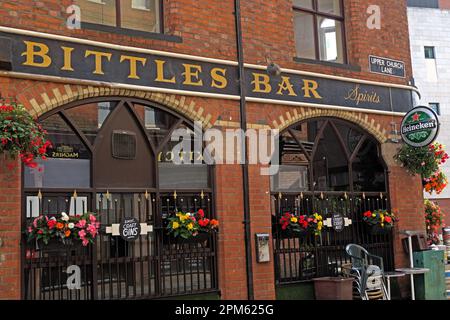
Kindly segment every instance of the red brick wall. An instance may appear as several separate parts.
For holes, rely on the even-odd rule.
[[[0,155],[0,299],[20,299],[20,278],[21,272],[20,263],[21,215],[21,179],[19,162],[16,160],[5,159],[5,155]]]
[[[345,0],[345,21],[349,64],[361,67],[362,71],[358,72],[340,68],[294,62],[295,49],[291,0],[267,1],[242,1],[243,33],[245,58],[248,63],[266,64],[268,58],[282,67],[371,80],[405,84],[411,75],[410,58],[406,9],[406,0]],[[1,25],[138,47],[190,54],[223,59],[236,60],[236,48],[233,1],[214,0],[202,1],[178,0],[165,0],[165,33],[182,37],[182,43],[154,40],[89,30],[69,30],[64,26],[67,16],[64,9],[73,2],[69,0],[0,0]],[[219,284],[223,299],[247,299],[244,236],[241,167],[237,165],[218,165],[216,171],[216,196],[217,214],[221,222],[221,230],[219,238]],[[259,175],[259,166],[250,166],[250,195],[253,263],[255,294],[256,299],[271,299],[275,297],[273,262],[257,265],[254,247],[254,233],[270,233],[271,227],[270,215],[269,178]],[[401,221],[398,228],[422,228],[424,222],[419,219],[418,204],[423,200],[420,191],[420,181],[407,175],[404,170],[392,164],[390,179],[392,205],[399,210]],[[19,229],[11,233],[11,224],[6,227],[0,225],[0,239],[7,228],[7,239],[0,251],[0,257],[5,256],[7,260],[0,263],[0,281],[0,298],[19,298]],[[11,79],[0,77],[0,90],[3,96],[16,97],[30,109],[29,100],[35,98],[39,104],[43,103],[41,94],[47,92],[50,96],[54,87],[64,93],[64,84]],[[20,188],[18,176],[3,172],[0,167],[0,190],[6,187],[11,197],[0,199],[0,210],[8,210],[0,218],[15,226],[20,226]],[[239,122],[239,102],[214,99],[185,97],[188,104],[192,101],[204,109],[204,114],[211,114],[211,124],[218,119]],[[378,55],[405,61],[407,69],[406,79],[376,75],[368,72],[368,54]],[[248,122],[272,125],[273,120],[279,121],[292,107],[277,105],[248,103]],[[369,30],[366,26],[368,5],[377,5],[381,7],[382,21],[381,30]],[[380,124],[380,130],[390,131],[390,122],[394,119],[399,123],[400,117],[368,115]],[[396,242],[396,264],[401,265],[406,261]],[[3,283],[8,283],[7,290],[2,288]]]

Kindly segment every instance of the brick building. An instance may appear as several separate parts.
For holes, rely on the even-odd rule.
[[[305,297],[311,278],[337,274],[348,260],[344,251],[346,243],[357,242],[384,257],[387,270],[408,263],[401,247],[401,229],[425,231],[421,211],[423,199],[421,183],[392,160],[397,148],[395,126],[413,105],[417,89],[410,86],[411,70],[406,1],[400,0],[317,0],[242,1],[236,10],[234,1],[149,0],[139,1],[0,0],[1,95],[21,102],[46,128],[55,147],[38,172],[22,167],[18,161],[2,160],[0,179],[0,299],[83,299],[160,298],[191,294],[219,294],[221,299],[271,299],[291,294],[297,287]],[[223,164],[175,167],[171,162],[170,135],[177,127],[190,127],[198,120],[205,127],[221,130],[241,128],[280,129],[280,173],[274,177],[260,175],[262,165]],[[99,212],[103,228],[119,223],[124,216],[132,216],[153,227],[153,232],[130,243],[104,232],[92,247],[53,251],[25,242],[21,233],[26,223],[40,214],[75,213],[86,210]],[[220,233],[201,243],[173,243],[164,232],[164,218],[177,209],[189,211],[200,209],[220,220]],[[325,227],[321,237],[284,238],[279,229],[278,218],[287,211],[299,214],[319,212],[327,218],[337,211],[353,222],[340,233]],[[400,220],[391,234],[373,235],[367,232],[361,220],[362,212],[379,208],[397,208]],[[369,56],[387,58],[405,63],[400,77],[369,69]],[[257,262],[254,234],[269,234],[269,262]],[[81,265],[82,289],[71,291],[65,287],[68,265]],[[368,19],[380,10],[381,28],[368,28]],[[281,67],[281,75],[267,73],[267,65],[273,62]],[[131,142],[136,148],[121,150],[114,139]],[[76,11],[80,8],[82,28],[72,28]],[[402,286],[405,295],[409,288]]]
[[[447,1],[417,1],[408,3],[408,13],[412,60],[415,84],[419,89],[421,93],[420,105],[428,105],[435,109],[439,116],[442,128],[437,139],[447,147],[450,141],[450,134],[447,129],[449,121],[448,105],[450,104],[450,96],[447,89],[450,79],[448,72],[448,60],[449,56],[447,51],[450,46],[450,43],[447,37],[442,37],[450,19],[450,3]],[[446,215],[445,221],[447,225],[450,223],[450,218],[448,214],[450,211],[450,194],[448,190],[444,190],[440,195],[425,193],[425,197],[431,199],[440,205],[441,208]],[[442,169],[447,176],[449,173],[449,165],[445,164]],[[422,16],[426,16],[426,19],[417,19]],[[429,33],[430,27],[433,32]]]

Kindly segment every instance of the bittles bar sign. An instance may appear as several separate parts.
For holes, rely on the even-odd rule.
[[[8,70],[21,74],[43,75],[44,76],[112,83],[133,86],[138,90],[144,87],[168,90],[181,94],[207,94],[221,98],[239,99],[238,68],[233,62],[227,63],[214,62],[217,60],[185,59],[175,54],[128,48],[122,50],[71,41],[67,37],[63,42],[52,35],[31,36],[0,31],[0,67],[4,66],[7,59]],[[412,106],[412,87],[394,87],[368,84],[349,79],[341,80],[317,76],[309,76],[293,72],[284,72],[277,76],[270,76],[263,70],[245,67],[245,86],[247,97],[263,102],[296,103],[306,103],[324,106],[343,107],[390,112],[407,112]]]

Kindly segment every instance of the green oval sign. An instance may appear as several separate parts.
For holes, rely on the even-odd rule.
[[[439,123],[437,115],[432,109],[424,106],[419,106],[409,111],[402,120],[401,129],[401,135],[406,144],[415,147],[422,147],[431,144],[437,137],[439,130]]]

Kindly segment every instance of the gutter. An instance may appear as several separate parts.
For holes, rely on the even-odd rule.
[[[245,244],[246,266],[248,300],[254,300],[253,271],[253,264],[251,245],[250,211],[249,200],[249,188],[248,165],[247,161],[248,157],[247,139],[245,133],[247,130],[246,103],[245,79],[244,58],[242,42],[241,14],[240,7],[240,0],[234,0],[235,10],[235,17],[236,37],[237,49],[238,67],[239,71],[238,75],[239,79],[240,105],[240,126],[244,133],[242,139],[242,152],[244,159],[244,163],[241,164],[243,181],[243,190],[244,218],[243,222],[245,233]]]

